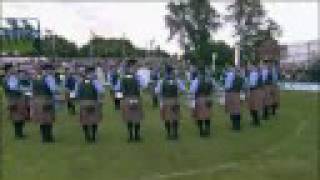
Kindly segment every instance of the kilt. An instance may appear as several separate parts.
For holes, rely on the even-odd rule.
[[[121,101],[122,116],[124,121],[127,122],[139,122],[143,119],[142,104],[140,98],[136,96],[131,96],[129,97],[124,97]]]
[[[43,125],[50,124],[52,124],[55,120],[55,109],[54,102],[53,98],[44,96],[35,96],[32,100],[31,112],[31,116],[34,121],[39,123]]]
[[[271,94],[272,104],[275,105],[279,106],[280,102],[280,90],[278,86],[279,85],[273,84],[275,85],[271,85]]]
[[[160,109],[160,115],[162,119],[162,120],[167,121],[176,121],[180,119],[180,107],[179,103],[178,98],[164,98],[162,101],[162,105]]]
[[[225,108],[226,112],[232,114],[232,115],[236,115],[240,114],[240,92],[225,92]]]
[[[249,110],[256,110],[258,111],[262,109],[263,92],[262,92],[260,88],[259,90],[258,88],[256,89],[252,89],[248,92],[247,97],[247,101]]]
[[[95,100],[80,100],[80,124],[83,125],[93,125],[99,123],[102,119],[102,104]]]
[[[210,119],[211,112],[212,106],[212,100],[210,96],[199,96],[201,97],[197,97],[195,101],[195,120],[206,120]]]
[[[19,122],[24,121],[28,119],[28,105],[24,95],[20,97],[8,97],[8,107],[10,119],[14,122]]]
[[[272,85],[264,85],[263,90],[263,106],[271,106],[272,104],[272,100],[273,102],[271,94],[272,90]]]

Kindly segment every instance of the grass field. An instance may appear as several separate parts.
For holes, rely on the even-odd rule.
[[[195,125],[191,119],[189,110],[184,107],[181,129],[181,138],[178,142],[166,141],[163,126],[159,118],[159,109],[151,109],[151,98],[146,95],[144,99],[145,117],[143,124],[143,132],[144,142],[127,144],[126,126],[122,123],[119,112],[115,112],[109,97],[106,97],[106,103],[104,107],[104,119],[99,129],[99,137],[97,145],[86,144],[76,116],[68,116],[65,109],[60,109],[54,131],[57,142],[54,144],[44,145],[40,143],[39,127],[35,124],[31,123],[26,126],[27,139],[22,141],[14,139],[12,126],[2,111],[1,115],[4,119],[1,125],[2,143],[2,157],[1,168],[3,180],[98,180],[102,179],[111,180],[159,180],[163,179],[182,180],[303,180],[316,180],[318,173],[317,160],[319,151],[318,140],[318,98],[316,93],[296,92],[286,92],[281,94],[281,110],[277,116],[266,122],[264,121],[261,128],[251,128],[249,117],[246,110],[243,110],[242,131],[237,133],[231,131],[228,117],[224,112],[222,107],[215,106],[213,115],[214,127],[214,133],[212,137],[204,139],[200,138]]]

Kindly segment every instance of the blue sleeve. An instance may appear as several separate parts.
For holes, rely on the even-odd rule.
[[[157,83],[157,84],[155,88],[155,92],[156,94],[160,94],[161,83],[160,79]]]
[[[56,88],[55,80],[54,77],[50,76],[46,76],[45,78],[45,82],[49,88],[51,92],[55,92]]]
[[[104,87],[103,86],[98,80],[94,80],[93,83],[95,87],[95,89],[96,89],[98,93],[103,93],[104,91]]]
[[[198,86],[198,82],[199,84],[198,80],[193,80],[191,83],[189,92],[192,94],[195,94],[197,92]]]
[[[185,84],[183,80],[178,80],[178,87],[180,91],[185,91],[186,87],[185,89]]]

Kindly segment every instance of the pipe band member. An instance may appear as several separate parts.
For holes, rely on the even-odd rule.
[[[7,67],[8,73],[4,80],[4,88],[7,99],[8,104],[9,116],[13,123],[15,132],[15,138],[20,139],[24,138],[25,136],[23,132],[23,129],[25,125],[25,121],[27,120],[27,107],[25,99],[22,92],[20,88],[20,85],[21,81],[18,73],[17,72],[16,68],[12,65]]]
[[[261,85],[261,79],[259,75],[258,69],[254,66],[250,66],[252,67],[249,67],[248,80],[247,84],[248,88],[247,94],[248,106],[252,119],[252,124],[255,126],[260,126],[260,117],[259,113],[262,108],[263,104],[263,92],[262,92],[260,87]]]
[[[226,112],[230,114],[230,118],[232,123],[232,129],[238,132],[241,128],[240,119],[241,121],[240,102],[240,92],[242,88],[243,80],[241,76],[240,77],[240,73],[238,70],[237,72],[235,68],[231,68],[226,72],[225,77],[225,104]]]
[[[80,123],[82,127],[84,133],[85,139],[86,142],[91,143],[95,143],[96,141],[96,137],[98,129],[98,125],[102,120],[102,104],[99,100],[100,95],[102,95],[104,91],[104,88],[100,81],[99,82],[94,74],[94,67],[90,67],[86,69],[86,74],[80,82],[79,87],[79,89],[76,95],[78,95],[80,103]]]
[[[56,91],[56,85],[54,75],[54,67],[50,64],[46,64],[41,67],[43,71],[43,75],[38,75],[33,81],[33,92],[34,98],[33,96],[32,115],[34,120],[40,124],[40,131],[43,143],[50,143],[54,142],[53,131],[53,124],[55,120],[55,107],[54,98]]]
[[[212,108],[213,104],[211,94],[212,96],[213,86],[212,79],[207,75],[203,72],[204,73],[200,73],[199,77],[192,81],[190,88],[190,93],[194,94],[195,96],[195,114],[194,118],[196,121],[199,129],[200,137],[206,137],[210,136],[210,132],[211,126],[210,128],[211,121],[210,117],[212,110]]]
[[[121,79],[120,88],[123,93],[123,99],[121,102],[122,115],[124,121],[127,125],[127,126],[129,137],[128,141],[131,142],[137,142],[141,140],[141,135],[140,131],[141,127],[141,122],[143,118],[142,106],[142,102],[140,94],[140,90],[141,86],[142,86],[140,77],[136,74],[136,71],[134,66],[136,62],[136,60],[132,59],[127,61],[127,65],[125,69],[125,74]]]
[[[266,64],[261,67],[261,76],[263,84],[262,86],[263,94],[263,109],[262,116],[264,120],[268,120],[269,118],[269,111],[270,107],[272,104],[271,94],[272,82],[272,75],[269,70]]]
[[[76,97],[76,92],[78,88],[78,81],[75,73],[73,72],[69,72],[67,75],[65,85],[66,93],[66,97],[68,112],[73,115],[75,115],[76,111],[75,103]]]
[[[184,92],[185,88],[183,81],[180,80],[175,78],[175,75],[171,66],[167,65],[166,67],[166,71],[165,78],[164,80],[158,82],[156,89],[156,93],[158,93],[160,97],[160,114],[161,118],[164,122],[166,131],[167,131],[167,138],[171,140],[175,140],[178,139],[178,129],[180,118],[180,111],[179,94],[179,90]]]

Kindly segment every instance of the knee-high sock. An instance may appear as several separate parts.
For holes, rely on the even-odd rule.
[[[40,135],[41,133],[42,142],[45,142],[46,140],[46,134],[45,129],[45,125],[40,125]]]
[[[178,138],[178,122],[179,121],[175,120],[173,121],[172,122],[173,134],[173,138]]]
[[[271,106],[272,110],[272,115],[275,115],[276,113],[277,105],[275,104]]]
[[[269,106],[264,106],[263,111],[263,118],[266,120],[268,120],[269,116],[268,112],[269,114]]]
[[[165,128],[167,133],[167,137],[170,137],[171,133],[171,126],[169,121],[165,121]]]
[[[47,134],[48,140],[49,142],[53,142],[54,141],[53,134],[53,126],[54,125],[51,124],[47,125]]]
[[[120,99],[116,98],[115,98],[114,102],[115,104],[115,108],[116,110],[120,109]]]
[[[128,122],[127,127],[128,127],[129,139],[129,140],[133,140],[133,135],[134,137],[133,132],[133,123],[132,122]]]
[[[260,125],[260,120],[258,115],[258,111],[256,110],[251,110],[250,114],[251,112],[252,121],[253,125],[258,126]]]
[[[85,139],[87,142],[90,141],[91,137],[90,139],[89,126],[87,125],[83,125],[82,127],[84,132],[85,138]]]
[[[99,125],[95,124],[93,125],[92,126],[92,140],[95,141],[96,141],[96,136],[98,128],[98,126]]]
[[[19,122],[15,122],[13,123],[14,127],[15,135],[16,138],[20,137],[19,130]]]
[[[235,130],[240,130],[241,126],[240,125],[240,119],[241,119],[240,115],[234,114],[230,116],[232,123],[232,129]]]
[[[135,140],[140,140],[141,139],[140,134],[140,122],[136,123],[135,123],[134,127],[135,131]]]
[[[206,136],[210,135],[211,125],[210,126],[211,122],[210,119],[206,119],[208,120],[205,120],[205,135],[208,135]]]
[[[203,136],[204,132],[203,131],[203,121],[202,120],[198,120],[197,123],[199,130],[200,136]]]

